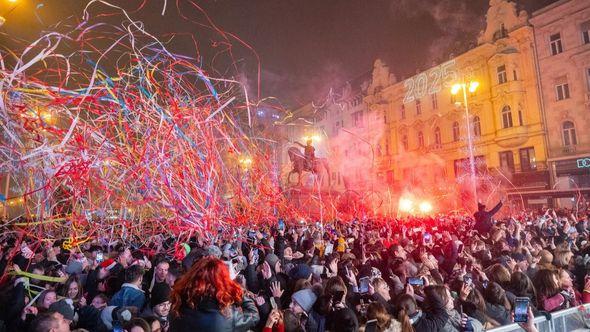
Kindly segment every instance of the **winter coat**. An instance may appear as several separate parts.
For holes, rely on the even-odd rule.
[[[184,305],[180,309],[180,313],[178,317],[172,317],[170,325],[170,332],[184,332],[197,331],[201,332],[246,331],[255,327],[259,321],[260,317],[255,303],[251,298],[244,296],[242,303],[239,305],[234,304],[228,308],[226,313],[222,313],[216,300],[209,298],[203,299],[194,309]]]
[[[493,223],[491,219],[495,213],[497,213],[503,205],[500,201],[491,211],[480,210],[474,213],[475,220],[476,222],[474,228],[476,230],[481,234],[487,234],[492,229]]]

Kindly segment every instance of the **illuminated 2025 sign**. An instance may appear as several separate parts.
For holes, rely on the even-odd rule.
[[[590,158],[584,158],[580,159],[577,159],[577,167],[580,168],[590,168]]]
[[[451,84],[457,81],[458,77],[456,69],[455,70],[456,65],[455,60],[451,60],[426,72],[417,75],[409,79],[404,82],[405,91],[404,104],[421,98],[426,95],[430,95],[439,92],[443,87],[450,88]]]

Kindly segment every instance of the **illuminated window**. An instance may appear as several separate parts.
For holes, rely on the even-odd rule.
[[[568,83],[563,83],[555,86],[556,90],[556,97],[558,101],[570,98],[569,86]]]
[[[590,21],[587,21],[583,23],[582,22],[581,27],[583,43],[586,44],[590,44]]]
[[[418,134],[418,144],[420,148],[424,147],[424,136],[422,131],[419,131]]]
[[[402,144],[405,151],[407,151],[409,147],[408,141],[408,137],[407,135],[403,135],[402,138]]]
[[[435,144],[435,148],[441,148],[442,144],[441,132],[439,127],[436,127],[434,131]]]
[[[421,108],[421,101],[420,99],[416,99],[416,114],[419,115],[422,113]]]
[[[402,120],[406,118],[406,114],[405,105],[401,105],[401,118]]]
[[[506,66],[504,65],[497,67],[497,72],[498,84],[503,84],[507,82]]]
[[[435,93],[433,93],[431,97],[432,99],[432,106],[433,110],[434,110],[438,109],[438,105],[437,94]]]
[[[572,146],[577,145],[577,141],[574,123],[570,121],[565,121],[562,126],[563,130],[563,140],[564,146],[568,147]]]
[[[452,126],[453,136],[453,141],[455,142],[459,141],[460,137],[460,132],[459,123],[456,121],[454,121]]]
[[[557,33],[550,36],[550,41],[551,55],[555,55],[559,54],[563,52],[563,50],[560,33]]]
[[[503,107],[502,112],[502,120],[503,128],[508,128],[513,127],[512,115],[510,106],[507,106],[507,105]]]
[[[473,133],[475,137],[480,137],[481,135],[481,131],[480,118],[477,116],[476,115],[473,119]]]
[[[529,147],[527,148],[519,149],[521,167],[521,171],[524,172],[531,171],[536,169],[536,161],[534,147]]]
[[[500,167],[503,169],[511,172],[514,173],[514,163],[513,152],[511,151],[504,151],[506,152],[501,152],[499,153],[500,161]]]

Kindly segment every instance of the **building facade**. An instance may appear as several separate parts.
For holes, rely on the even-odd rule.
[[[530,21],[534,29],[536,50],[538,60],[539,82],[547,127],[549,164],[552,182],[551,190],[540,193],[548,197],[556,198],[559,206],[574,206],[578,201],[578,195],[590,193],[590,132],[586,129],[590,128],[590,2],[585,0],[562,0],[533,13]]]
[[[590,2],[583,0],[562,0],[534,13],[531,19],[525,11],[518,12],[515,3],[505,0],[491,0],[486,19],[486,27],[479,35],[477,47],[406,79],[398,80],[381,60],[376,60],[371,74],[333,92],[324,104],[314,107],[314,126],[326,139],[324,146],[333,171],[331,186],[336,190],[394,192],[393,203],[401,196],[429,197],[440,202],[456,202],[443,208],[473,206],[476,200],[491,203],[499,197],[507,196],[515,208],[571,204],[572,193],[580,193],[590,186],[590,135],[586,130],[590,123]],[[466,93],[451,94],[452,86],[459,83],[464,85]],[[480,84],[475,91],[466,91],[472,81]],[[556,201],[557,196],[568,198]]]

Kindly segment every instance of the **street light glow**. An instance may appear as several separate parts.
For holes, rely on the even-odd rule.
[[[462,84],[454,84],[451,89],[451,93],[452,95],[456,95],[460,90],[462,86],[460,85]]]
[[[311,140],[315,142],[320,142],[321,140],[321,136],[319,135],[311,135],[307,136],[304,136],[303,139],[304,141]]]
[[[430,213],[432,211],[432,207],[433,208],[431,203],[427,201],[423,201],[419,206],[420,211],[424,214]]]
[[[408,212],[412,211],[413,205],[413,201],[407,198],[401,198],[399,201],[398,209],[402,212]]]
[[[477,89],[479,86],[479,82],[475,81],[471,81],[473,82],[470,82],[469,87],[469,91],[472,93],[474,93]]]

